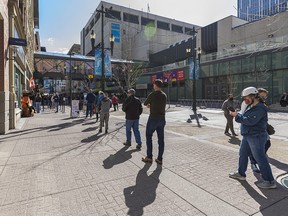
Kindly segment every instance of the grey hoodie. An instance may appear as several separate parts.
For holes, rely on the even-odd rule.
[[[112,106],[112,101],[108,98],[106,97],[105,96],[101,102],[101,111],[99,112],[104,113],[109,113],[109,111]]]

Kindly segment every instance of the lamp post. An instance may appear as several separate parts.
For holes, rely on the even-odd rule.
[[[111,56],[113,56],[113,55],[114,44],[115,38],[113,34],[111,34],[110,39],[109,37],[110,42]]]
[[[72,55],[76,54],[73,52],[68,54],[70,55],[70,117],[72,117]]]
[[[92,30],[90,36],[92,51],[92,55],[96,53],[94,53],[95,44],[96,34],[95,35],[94,30]]]

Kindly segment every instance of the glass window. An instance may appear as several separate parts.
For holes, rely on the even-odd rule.
[[[233,60],[235,61],[230,61],[230,72],[233,74],[241,73],[241,60]]]
[[[138,16],[126,13],[123,13],[123,19],[124,21],[136,24],[139,24],[139,17]]]
[[[288,51],[282,51],[284,52],[280,52],[274,53],[272,55],[272,64],[271,68],[274,69],[278,69],[287,68],[288,66]]]
[[[218,75],[224,75],[229,74],[229,62],[221,62],[223,63],[219,63],[218,70]]]
[[[209,77],[210,76],[210,72],[208,71],[210,71],[209,67],[211,66],[207,65],[204,65],[206,66],[201,65],[201,71],[200,76],[201,78],[205,77]]]
[[[170,24],[165,22],[159,21],[157,21],[157,28],[166,30],[170,30]]]
[[[106,19],[107,18],[121,20],[121,12],[113,10],[107,10],[105,14]]]
[[[154,24],[155,24],[155,21],[151,19],[143,17],[141,17],[141,25],[146,25],[151,22]]]
[[[256,57],[256,70],[259,71],[266,71],[270,69],[271,61],[270,54],[265,55],[257,56]]]
[[[248,58],[244,58],[240,61],[242,61],[242,72],[250,72],[255,70],[255,58],[253,57],[246,57]]]
[[[183,27],[181,26],[176,25],[172,24],[172,31],[180,33],[183,33]]]
[[[216,62],[215,64],[211,64],[210,67],[210,76],[217,76],[218,74],[218,65]]]
[[[185,34],[192,35],[193,35],[192,31],[194,31],[190,28],[185,27]]]

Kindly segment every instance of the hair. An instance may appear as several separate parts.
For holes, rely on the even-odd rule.
[[[162,88],[163,82],[162,80],[158,79],[156,79],[154,83],[157,87]]]
[[[128,92],[129,93],[133,95],[135,95],[135,93],[136,93],[134,89],[129,89]]]
[[[270,93],[266,90],[267,89],[261,88],[256,89],[258,90],[258,94],[259,93],[265,92],[266,94]]]

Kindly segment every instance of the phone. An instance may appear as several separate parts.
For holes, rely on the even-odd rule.
[[[228,107],[228,110],[232,112],[235,112],[235,109],[232,107]]]

